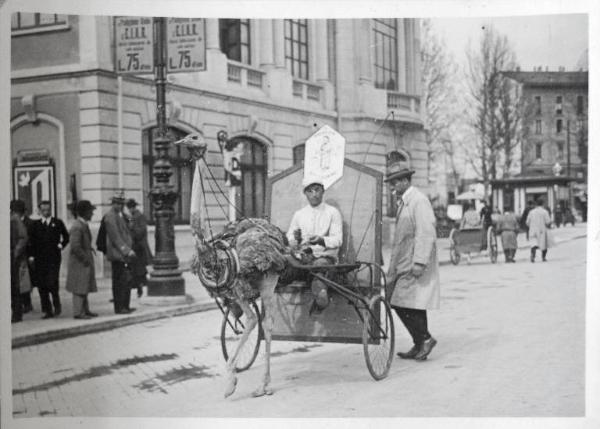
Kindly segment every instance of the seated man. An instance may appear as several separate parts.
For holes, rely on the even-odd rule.
[[[287,235],[291,246],[304,249],[307,253],[312,253],[312,265],[327,265],[337,263],[339,250],[342,244],[342,220],[340,212],[335,208],[323,202],[324,186],[320,180],[304,180],[303,185],[303,191],[309,204],[294,213]],[[323,310],[329,303],[327,287],[322,281],[315,279],[310,286],[315,297],[314,305],[318,311]]]

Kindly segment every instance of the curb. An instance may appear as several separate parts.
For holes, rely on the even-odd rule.
[[[555,241],[555,245],[559,245],[563,243],[587,237],[587,234],[584,234],[575,236],[559,241]],[[444,266],[453,265],[451,261],[450,260],[446,260],[444,261],[439,261],[439,266]],[[529,245],[521,245],[523,246],[518,246],[517,250],[518,249],[525,249],[529,248]],[[449,250],[449,248],[447,249],[443,249],[445,250]]]
[[[100,332],[114,329],[134,324],[146,322],[164,318],[181,316],[193,313],[212,310],[217,308],[215,302],[204,302],[202,303],[188,305],[129,316],[121,318],[103,321],[96,323],[85,324],[77,326],[59,329],[20,336],[12,339],[12,349],[25,347],[68,338],[76,336]]]

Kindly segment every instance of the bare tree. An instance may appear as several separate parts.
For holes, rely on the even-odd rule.
[[[449,159],[448,163],[454,178],[458,179],[460,175],[458,162],[455,158],[457,145],[453,140],[453,135],[450,131],[450,126],[453,122],[453,117],[456,113],[454,102],[456,98],[454,81],[457,75],[457,67],[455,61],[448,53],[444,44],[434,33],[430,19],[423,19],[421,30],[421,65],[423,94],[422,95],[422,103],[425,113],[425,121],[427,152],[427,176],[429,181],[434,163]]]
[[[499,34],[491,27],[485,27],[478,48],[467,52],[468,60],[468,68],[467,77],[472,108],[470,122],[477,135],[475,146],[475,153],[469,160],[484,182],[487,194],[491,180],[498,177],[500,172],[508,173],[514,160],[514,149],[520,144],[520,112],[522,108],[522,98],[517,85],[501,73],[505,71],[512,70],[516,67],[515,55],[506,37]]]

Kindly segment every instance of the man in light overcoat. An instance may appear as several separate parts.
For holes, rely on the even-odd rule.
[[[391,258],[387,278],[394,288],[391,300],[392,306],[412,337],[414,345],[408,352],[397,353],[403,359],[425,360],[437,342],[428,331],[426,310],[439,308],[440,292],[439,275],[436,242],[435,215],[427,197],[410,183],[414,173],[405,162],[399,162],[390,166],[385,180],[397,197],[398,203]]]
[[[68,268],[66,282],[66,289],[73,294],[73,311],[75,319],[89,319],[98,315],[90,311],[87,294],[97,291],[92,243],[92,238],[89,225],[95,207],[87,200],[81,200],[76,203],[75,211],[78,216],[73,223],[70,232],[70,247],[68,259]]]
[[[529,229],[529,238],[531,246],[531,250],[530,259],[532,263],[535,262],[536,252],[537,248],[541,249],[542,259],[545,263],[547,255],[547,249],[553,245],[548,229],[551,225],[552,221],[548,212],[544,207],[544,201],[541,197],[536,202],[536,208],[530,211],[527,218],[526,223]]]

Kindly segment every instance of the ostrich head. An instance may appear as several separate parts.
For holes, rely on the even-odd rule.
[[[187,147],[193,159],[197,160],[201,159],[204,155],[207,149],[207,145],[202,134],[200,133],[192,133],[179,140],[173,144]]]

